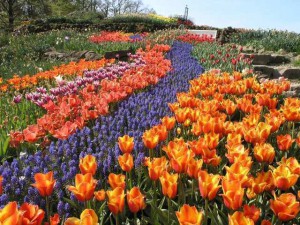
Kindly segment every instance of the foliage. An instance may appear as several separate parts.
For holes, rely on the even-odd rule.
[[[237,33],[231,37],[230,41],[237,44],[244,45],[251,45],[257,48],[264,48],[265,50],[276,51],[282,49],[288,52],[296,52],[300,53],[300,34],[292,32],[285,31],[271,30],[244,30],[244,31]]]
[[[171,24],[175,22],[174,20],[170,19],[166,19],[166,18],[161,16],[157,16],[154,14],[126,14],[122,15],[119,15],[112,17],[107,18],[102,22],[107,23],[142,23],[162,25],[163,24]]]
[[[29,74],[35,74],[41,69],[45,71],[51,69],[53,66],[68,62],[69,61],[51,60],[44,58],[44,53],[52,48],[59,52],[79,51],[86,50],[94,51],[100,55],[104,55],[108,51],[112,51],[123,50],[131,48],[135,49],[138,47],[136,43],[108,43],[102,46],[87,41],[89,36],[90,36],[94,33],[89,30],[81,32],[77,32],[76,30],[63,30],[59,31],[52,31],[44,33],[16,36],[8,35],[8,41],[9,45],[5,45],[0,53],[0,74],[2,78],[9,78],[16,74],[22,76]]]
[[[296,60],[298,61],[294,61],[293,64],[294,66],[299,67],[300,67],[300,60]]]

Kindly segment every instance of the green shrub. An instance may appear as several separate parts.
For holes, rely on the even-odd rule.
[[[237,33],[231,37],[230,42],[235,43],[243,45],[250,45],[260,47],[265,49],[266,50],[275,51],[279,51],[277,50],[282,49],[288,52],[296,52],[300,53],[300,34],[292,32],[285,31],[269,30],[245,30],[245,31],[238,33]]]
[[[0,33],[0,47],[1,47],[5,46],[9,44],[9,35],[7,33],[3,32],[4,33]]]

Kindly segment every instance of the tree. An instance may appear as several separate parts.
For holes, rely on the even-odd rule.
[[[20,11],[20,5],[18,1],[19,0],[1,0],[0,3],[1,20],[3,23],[3,24],[8,26],[8,30],[12,31],[14,27],[14,22],[18,13],[16,12]]]
[[[15,24],[16,20],[20,18],[26,19],[35,18],[42,16],[48,15],[52,12],[51,11],[49,4],[49,0],[0,0],[0,19],[5,28],[9,30],[9,31],[13,31]]]
[[[114,16],[122,14],[131,13],[145,13],[156,12],[152,9],[150,9],[146,7],[144,7],[143,2],[140,0],[98,0],[97,5],[97,9],[107,17],[111,15]]]

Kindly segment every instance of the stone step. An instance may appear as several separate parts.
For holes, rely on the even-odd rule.
[[[252,58],[253,60],[252,64],[253,63],[255,65],[281,65],[287,63],[288,63],[291,61],[289,57],[283,55],[271,54],[249,54],[247,53],[243,55],[247,58]]]
[[[279,66],[261,65],[253,65],[253,67],[254,71],[260,74],[268,76],[269,79],[276,79],[282,76],[289,79],[299,79],[300,81],[300,67],[291,67]]]

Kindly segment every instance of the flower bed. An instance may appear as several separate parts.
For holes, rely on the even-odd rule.
[[[299,214],[300,209],[298,180],[300,173],[299,155],[300,137],[295,135],[295,125],[300,121],[299,106],[299,98],[288,98],[282,103],[279,95],[290,89],[290,83],[284,79],[269,81],[260,84],[251,73],[219,73],[215,71],[190,81],[191,86],[188,92],[177,93],[177,102],[168,104],[174,114],[173,118],[163,119],[161,123],[145,131],[142,137],[144,144],[148,149],[150,157],[146,157],[144,164],[147,170],[130,170],[123,166],[123,158],[129,159],[130,155],[124,146],[131,146],[127,143],[135,141],[125,136],[119,138],[119,146],[123,153],[118,159],[126,181],[125,187],[111,185],[102,201],[106,201],[109,209],[115,216],[116,222],[122,217],[121,213],[126,207],[121,205],[116,213],[112,207],[113,201],[109,194],[113,190],[122,189],[124,194],[127,190],[127,203],[131,213],[136,213],[132,209],[131,190],[140,186],[141,191],[139,195],[142,200],[133,204],[143,213],[139,220],[143,221],[148,219],[153,224],[168,222],[173,223],[178,220],[180,224],[278,224],[299,224]],[[141,181],[136,178],[140,176],[145,178]],[[148,186],[139,184],[148,182]],[[139,173],[149,174],[144,176]],[[137,220],[136,216],[133,221]]]
[[[98,43],[113,42],[132,42],[144,40],[142,39],[147,36],[147,33],[139,34],[132,34],[120,32],[115,32],[103,31],[98,35],[94,35],[89,38],[90,41],[94,43]]]
[[[88,120],[93,119],[94,108],[89,108],[85,115],[81,110],[86,102],[94,102],[99,94],[111,103],[111,113],[100,117],[91,124],[69,136],[69,127],[60,131],[62,140],[52,141],[50,146],[32,155],[28,153],[0,166],[0,205],[5,208],[0,212],[9,212],[0,218],[0,222],[9,221],[13,224],[19,224],[20,220],[40,224],[45,220],[53,224],[85,224],[89,221],[95,221],[90,224],[166,224],[228,224],[300,224],[299,184],[298,180],[300,173],[299,155],[300,139],[298,135],[300,116],[300,101],[296,98],[283,98],[282,93],[290,89],[290,83],[283,79],[259,82],[249,69],[238,72],[221,72],[218,68],[197,77],[203,70],[196,60],[191,57],[192,45],[176,42],[167,56],[171,60],[173,69],[165,76],[168,67],[149,48],[144,54],[151,52],[145,60],[145,64],[135,70],[129,69],[130,73],[126,74],[115,80],[102,80],[100,90],[95,84],[89,85],[79,92],[80,98],[73,95],[63,97],[65,103],[58,101],[56,106],[51,100],[44,107],[55,115],[68,115],[65,119],[72,120],[84,118]],[[158,60],[163,67],[163,71],[153,67],[147,67],[147,63],[158,64]],[[121,102],[123,92],[128,94],[140,89]],[[132,81],[137,72],[143,73],[136,83]],[[39,137],[43,135],[32,129]],[[157,74],[156,78],[146,74]],[[238,68],[232,63],[232,70]],[[64,124],[60,121],[56,124]]]
[[[116,162],[116,157],[120,154],[116,143],[118,136],[122,135],[130,131],[138,139],[144,129],[148,129],[152,125],[159,123],[159,118],[170,112],[167,106],[167,101],[174,101],[176,96],[176,91],[185,91],[188,87],[188,80],[193,78],[201,73],[202,69],[193,58],[190,58],[191,46],[184,44],[176,44],[168,55],[172,61],[173,71],[146,92],[143,92],[133,95],[118,105],[118,109],[111,116],[101,117],[97,120],[95,126],[90,129],[86,127],[82,130],[78,131],[65,141],[52,142],[47,152],[38,151],[34,156],[24,156],[19,160],[15,159],[12,165],[6,162],[0,169],[3,179],[3,194],[0,198],[1,205],[13,200],[22,199],[27,202],[33,202],[41,207],[45,207],[45,201],[40,198],[36,190],[29,185],[33,182],[33,175],[39,172],[54,171],[54,176],[57,181],[55,187],[56,192],[51,201],[59,201],[57,209],[61,216],[65,215],[69,216],[71,212],[77,214],[75,208],[71,208],[70,202],[63,200],[70,194],[63,187],[71,183],[78,170],[79,156],[83,156],[88,153],[94,153],[97,158],[98,167],[98,171],[97,175],[99,179],[98,188],[107,186],[101,179],[107,176],[110,171],[115,171],[117,167]],[[136,150],[136,165],[140,164],[144,156],[144,152]],[[142,142],[140,138],[140,144],[136,144],[142,147]],[[11,186],[13,180],[14,186]],[[177,54],[180,52],[185,54]],[[160,95],[160,99],[156,98]],[[75,200],[73,195],[72,199]]]
[[[102,59],[95,61],[89,61],[81,60],[78,62],[72,62],[58,66],[54,66],[52,70],[40,72],[32,76],[27,75],[22,77],[17,76],[17,74],[14,78],[8,79],[5,83],[0,86],[0,91],[5,92],[10,91],[27,89],[36,86],[40,83],[45,81],[54,80],[55,77],[60,76],[81,76],[85,70],[93,70],[98,69],[104,66],[108,63],[114,62],[114,60],[108,60]]]
[[[84,71],[83,75],[75,78],[74,80],[70,81],[63,80],[62,77],[56,77],[56,79],[58,86],[50,88],[48,92],[45,87],[40,87],[36,88],[36,91],[26,94],[26,99],[36,104],[41,107],[45,104],[50,100],[55,101],[60,97],[73,94],[78,94],[79,91],[88,85],[93,85],[99,87],[101,80],[106,79],[117,79],[121,77],[124,73],[131,69],[142,66],[146,63],[142,59],[141,55],[132,55],[129,63],[125,62],[118,62],[114,64],[101,68],[97,70],[89,70]]]
[[[162,78],[170,68],[170,61],[164,59],[163,53],[169,50],[169,46],[163,45],[156,45],[150,49],[150,47],[145,51],[140,50],[138,53],[145,62],[145,66],[133,67],[125,71],[122,77],[109,80],[105,79],[102,80],[96,85],[91,84],[84,88],[78,93],[67,95],[57,99],[56,103],[50,100],[42,106],[47,110],[46,114],[37,120],[37,124],[29,126],[21,132],[11,132],[11,143],[16,146],[25,141],[28,142],[33,143],[42,138],[48,133],[59,139],[65,139],[75,132],[77,128],[81,129],[86,123],[89,120],[95,119],[101,115],[106,115],[109,110],[109,104],[120,101],[135,91],[140,90],[152,84],[156,84],[160,78]]]

